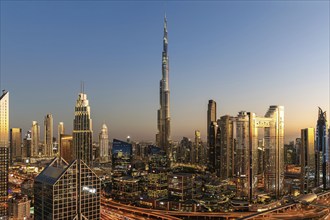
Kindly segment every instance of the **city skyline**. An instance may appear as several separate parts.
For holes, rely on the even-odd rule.
[[[31,128],[32,120],[42,124],[44,115],[51,113],[54,117],[54,125],[63,120],[66,132],[72,131],[73,117],[72,103],[78,93],[79,81],[85,81],[86,89],[92,107],[93,129],[97,135],[105,122],[108,126],[110,139],[116,138],[123,139],[129,134],[134,141],[145,140],[156,141],[154,136],[157,131],[158,88],[161,71],[161,60],[164,7],[163,2],[123,2],[76,2],[26,3],[1,1],[1,88],[11,92],[11,101],[10,128],[15,127],[23,128],[23,134]],[[241,3],[237,2],[168,2],[166,6],[169,35],[170,75],[172,140],[180,140],[183,135],[193,139],[195,130],[201,130],[202,141],[206,141],[206,115],[208,99],[212,99],[217,102],[217,118],[226,115],[236,116],[240,110],[255,112],[261,118],[269,105],[285,105],[285,143],[299,137],[301,128],[316,127],[318,105],[329,113],[329,6],[329,2],[293,2],[289,3],[279,2],[264,3],[260,2]],[[113,20],[113,15],[122,20],[117,21]]]

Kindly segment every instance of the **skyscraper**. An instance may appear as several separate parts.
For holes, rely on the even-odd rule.
[[[40,133],[40,127],[37,121],[33,121],[32,123],[31,134],[31,156],[34,157],[38,156],[39,154],[39,149]]]
[[[101,131],[99,135],[99,139],[100,155],[100,162],[108,162],[109,158],[109,142],[108,133],[108,129],[105,123],[104,125],[103,123]]]
[[[216,122],[217,121],[216,116],[217,106],[215,101],[213,100],[209,100],[208,104],[207,117],[207,144],[209,144],[210,128],[212,122]]]
[[[58,147],[57,152],[60,152],[61,150],[61,143],[60,145],[61,141],[61,134],[65,134],[64,124],[63,122],[59,122],[58,126],[58,130],[57,137]]]
[[[34,204],[34,220],[46,220],[44,219],[60,220],[66,219],[71,220],[100,220],[100,198],[101,186],[100,181],[96,174],[82,161],[79,159],[75,160],[69,164],[61,158],[56,158],[35,178],[34,187],[34,193],[35,197]]]
[[[329,167],[329,154],[330,152],[327,137],[328,137],[327,130],[327,123],[326,112],[319,108],[317,124],[316,129],[316,154],[317,152],[316,161],[316,185],[319,186],[323,184],[323,188],[326,189],[330,187],[330,183],[329,178],[330,178]]]
[[[75,154],[76,159],[80,159],[84,161],[88,166],[92,166],[92,155],[93,151],[92,140],[93,133],[92,128],[92,120],[90,116],[90,109],[89,102],[87,98],[87,94],[81,92],[78,96],[75,107],[75,116],[73,124],[73,146]]]
[[[9,92],[4,90],[3,89],[2,94],[0,97],[0,124],[0,147],[9,147]]]
[[[46,156],[53,156],[53,119],[52,114],[47,114],[45,117],[44,122],[44,126],[45,130],[44,135],[44,150],[43,155]]]
[[[316,165],[315,160],[315,141],[314,128],[307,128],[301,130],[301,146],[302,144],[301,153],[301,192],[304,193],[308,193],[311,188],[315,187],[315,166]]]
[[[24,137],[23,141],[22,158],[28,158],[26,157],[30,158],[32,154],[31,143],[32,138],[30,137],[32,137],[32,133],[31,131],[27,131],[26,135],[25,133],[25,139]]]
[[[158,134],[156,135],[156,139],[157,145],[166,151],[168,151],[170,146],[170,133],[171,129],[170,128],[170,101],[169,78],[169,69],[168,46],[168,41],[167,24],[167,20],[165,15],[164,22],[164,34],[163,41],[162,64],[162,78],[160,81],[160,108],[158,111]]]
[[[5,91],[4,90],[2,94],[0,97],[0,218],[4,217],[5,219],[8,214],[8,205],[7,201],[8,197],[8,174],[9,158],[8,151],[9,127],[9,92]]]
[[[220,173],[219,177],[224,180],[228,178],[233,177],[234,171],[233,166],[234,168],[234,140],[233,136],[234,132],[234,128],[233,123],[235,119],[230,116],[226,115],[221,117],[218,121],[218,127],[219,125],[221,131],[220,146]]]
[[[11,163],[14,161],[20,161],[22,157],[22,129],[20,128],[11,128],[10,131],[10,161]]]

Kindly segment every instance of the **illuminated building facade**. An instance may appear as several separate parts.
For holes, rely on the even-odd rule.
[[[114,176],[121,176],[128,175],[130,171],[132,163],[132,144],[127,142],[122,141],[115,139],[113,139],[112,148],[112,166],[114,174]]]
[[[40,127],[37,121],[33,121],[32,123],[31,134],[31,156],[34,157],[35,157],[39,155],[39,150],[40,134]]]
[[[59,122],[58,126],[57,130],[58,129],[57,137],[58,147],[58,152],[60,152],[60,147],[61,149],[60,142],[61,134],[65,134],[64,122],[63,124],[63,122]]]
[[[168,193],[167,186],[168,182],[167,181],[167,171],[165,170],[160,170],[154,169],[150,171],[147,177],[148,179],[148,197],[153,199],[166,198]]]
[[[35,178],[34,189],[35,200],[34,201],[34,219],[37,220],[51,219],[56,220],[70,220],[74,219],[81,220],[100,220],[100,192],[101,188],[100,181],[96,174],[82,161],[78,159],[69,164],[61,158],[55,158],[48,167],[47,167]]]
[[[264,155],[265,159],[264,174],[264,192],[278,198],[282,195],[284,175],[284,106],[270,106],[264,117],[257,117],[254,113],[240,112],[236,120],[236,151],[237,155],[236,162],[236,176],[239,180],[239,189],[238,196],[247,197],[250,202],[256,199],[256,195],[258,180],[258,154],[259,140],[258,131],[260,128],[264,129],[263,140],[264,138]]]
[[[221,133],[220,134],[220,163],[218,168],[220,171],[219,170],[219,175],[220,179],[224,180],[228,178],[233,177],[234,173],[234,137],[233,139],[234,131],[234,122],[235,118],[227,115],[221,117],[218,121],[218,125],[220,129]]]
[[[315,187],[315,168],[316,164],[315,160],[316,156],[315,151],[315,135],[314,128],[307,128],[301,130],[301,147],[302,145],[301,152],[301,192],[304,193],[308,193],[311,189]]]
[[[73,139],[72,135],[62,134],[60,136],[60,142],[59,140],[60,146],[60,154],[63,159],[70,163],[71,162],[75,159],[75,157],[73,149]]]
[[[164,33],[163,40],[162,63],[162,78],[160,81],[160,108],[157,113],[158,123],[158,134],[156,135],[156,139],[157,145],[167,152],[170,150],[170,134],[171,130],[170,123],[170,101],[169,78],[169,69],[168,46],[168,42],[167,21],[165,16],[164,21]]]
[[[9,142],[8,144],[9,138],[9,92],[5,91],[4,90],[2,94],[0,97],[0,218],[5,218],[8,214],[8,205],[7,201],[8,197],[8,178],[9,156]]]
[[[75,154],[75,158],[83,160],[86,164],[90,166],[92,165],[93,151],[93,144],[92,139],[93,135],[92,126],[92,121],[90,113],[90,109],[89,102],[87,98],[87,95],[83,93],[79,93],[78,98],[76,102],[75,109],[75,116],[73,126],[73,146]]]
[[[168,174],[168,198],[173,201],[183,202],[187,200],[191,200],[193,197],[193,191],[194,181],[195,177],[194,174],[188,173],[174,173],[172,174]]]
[[[49,157],[53,156],[53,118],[51,114],[47,114],[44,119],[44,129],[45,127],[44,134],[44,148],[43,155]]]
[[[324,185],[323,186],[324,189],[328,189],[330,186],[330,177],[329,156],[330,152],[328,140],[327,128],[327,121],[326,112],[319,108],[317,124],[316,129],[316,155],[316,186]]]
[[[15,161],[21,161],[22,157],[22,129],[20,128],[11,128],[10,131],[10,161],[11,163]]]
[[[203,147],[201,139],[201,134],[199,130],[195,130],[195,140],[191,153],[191,163],[196,164],[202,163],[201,162],[202,157],[203,159],[203,151],[202,147]]]
[[[9,204],[8,202],[9,208],[9,218],[12,219],[18,220],[23,219],[21,220],[26,220],[30,219],[30,204],[31,202],[26,195],[21,195],[17,194],[19,195],[14,195],[13,197],[9,199]]]
[[[108,162],[109,160],[109,142],[108,133],[108,129],[105,123],[104,125],[103,123],[101,131],[99,135],[99,144],[100,152],[99,159],[100,157],[100,162]]]
[[[22,156],[23,160],[25,158],[30,158],[32,154],[31,149],[32,149],[31,146],[31,140],[32,134],[31,134],[32,132],[31,131],[27,131],[23,140]]]

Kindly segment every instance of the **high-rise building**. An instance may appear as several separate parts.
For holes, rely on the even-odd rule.
[[[89,102],[87,98],[87,94],[81,92],[78,96],[75,107],[75,116],[73,124],[73,146],[75,154],[75,158],[83,160],[88,166],[92,165],[93,148],[92,139],[93,134],[92,127],[92,121],[90,113],[90,109]]]
[[[32,123],[31,134],[31,154],[32,152],[31,156],[34,157],[38,156],[39,154],[39,150],[40,134],[40,127],[37,121],[33,121]]]
[[[208,104],[207,117],[207,144],[209,144],[210,131],[210,127],[213,122],[216,122],[217,119],[216,118],[217,106],[215,101],[213,100],[209,100]]]
[[[156,135],[156,139],[157,145],[163,149],[168,152],[170,147],[170,134],[171,130],[170,125],[170,101],[169,78],[169,67],[168,48],[168,44],[167,21],[165,15],[164,22],[164,32],[163,41],[162,64],[162,78],[160,81],[160,108],[158,111],[158,134]]]
[[[209,135],[209,140],[208,159],[208,167],[211,173],[212,172],[216,172],[218,167],[219,161],[218,162],[220,152],[219,141],[220,130],[218,128],[217,122],[211,122],[210,126]]]
[[[226,115],[221,117],[218,121],[218,125],[221,131],[220,144],[220,163],[219,170],[220,168],[219,177],[224,180],[228,178],[233,177],[234,173],[234,168],[233,170],[234,164],[234,137],[233,139],[234,131],[234,117],[233,117]]]
[[[315,159],[316,158],[315,151],[315,141],[314,128],[307,128],[301,130],[301,139],[302,143],[301,156],[301,192],[304,193],[308,193],[314,186],[315,188],[315,164],[316,166]]]
[[[45,127],[44,134],[44,148],[43,155],[46,156],[53,156],[53,119],[52,114],[48,114],[45,116],[44,123],[44,129]]]
[[[22,129],[20,128],[11,128],[10,131],[10,161],[11,163],[14,161],[20,161],[22,157]]]
[[[193,148],[191,152],[191,163],[196,164],[202,163],[201,162],[201,160],[203,157],[202,153],[203,151],[202,147],[201,134],[199,130],[195,130],[195,140]]]
[[[328,189],[330,186],[330,176],[329,157],[330,151],[328,143],[327,125],[327,121],[326,112],[319,108],[317,124],[316,129],[316,154],[317,152],[316,159],[316,186],[324,185],[323,186],[324,189]]]
[[[60,148],[60,155],[63,159],[69,163],[71,163],[75,158],[74,152],[73,149],[73,139],[72,135],[62,134],[61,133],[59,143],[61,147]]]
[[[60,142],[61,134],[65,134],[64,124],[63,122],[59,122],[58,126],[58,130],[57,137],[58,147],[57,152],[60,152],[60,147],[61,149]]]
[[[96,174],[80,159],[75,160],[70,164],[60,158],[56,158],[35,178],[34,187],[34,193],[35,197],[34,202],[34,220],[41,220],[48,219],[57,220],[70,219],[85,220],[100,220],[100,194],[101,186],[100,181]]]
[[[239,180],[238,195],[242,197],[247,197],[251,201],[255,200],[258,186],[258,153],[259,141],[258,130],[263,127],[264,145],[264,192],[278,198],[282,195],[284,175],[284,106],[270,106],[264,117],[258,117],[253,113],[240,112],[236,120],[236,153],[235,170],[236,176]]]
[[[31,200],[29,200],[27,195],[23,195],[19,194],[18,195],[14,195],[9,201],[9,219],[26,220],[30,219],[30,206]]]
[[[112,148],[112,169],[113,167],[114,176],[121,176],[128,175],[131,169],[132,163],[132,151],[133,153],[132,144],[127,142],[126,142],[115,139],[113,139]]]
[[[103,123],[101,131],[99,135],[99,140],[100,156],[100,162],[108,162],[109,158],[109,142],[108,133],[108,129],[105,123],[104,125]]]
[[[4,90],[2,94],[0,97],[0,218],[6,218],[8,215],[8,205],[7,201],[8,197],[8,175],[9,157],[9,153],[8,149],[9,145],[8,141],[9,137],[9,92],[5,91]]]
[[[30,137],[32,137],[32,133],[31,131],[27,131],[27,132],[23,140],[22,157],[23,158],[30,158],[32,154],[31,142],[32,138]]]

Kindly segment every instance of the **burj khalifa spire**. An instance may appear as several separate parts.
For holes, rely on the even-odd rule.
[[[167,20],[165,14],[164,21],[164,35],[163,40],[162,63],[162,78],[160,81],[160,108],[158,111],[158,134],[156,135],[156,139],[157,145],[166,151],[168,150],[170,143],[170,102],[169,79],[169,68],[168,47],[168,43]]]

